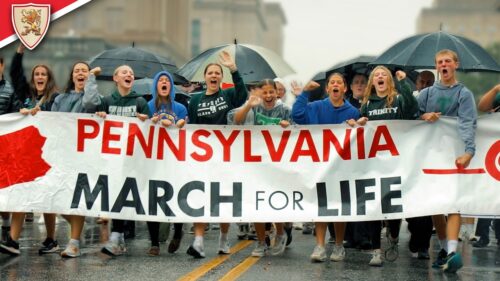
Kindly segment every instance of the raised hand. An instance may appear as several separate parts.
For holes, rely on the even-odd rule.
[[[320,87],[320,84],[314,81],[311,81],[306,84],[306,85],[303,89],[303,91],[311,91],[316,89]]]
[[[292,93],[296,96],[300,95],[303,89],[302,85],[300,85],[296,80],[292,80],[294,81],[291,81],[291,85]]]
[[[219,63],[224,66],[230,69],[231,72],[233,72],[237,70],[236,64],[234,60],[230,54],[226,51],[222,51],[219,55]]]
[[[261,99],[259,95],[250,95],[248,99],[248,101],[247,101],[249,106],[254,107],[260,104],[261,104]]]
[[[25,47],[22,43],[20,44],[19,45],[16,51],[16,52],[20,54],[23,54],[25,49]]]
[[[100,75],[101,71],[102,71],[100,67],[98,66],[90,70],[90,74],[94,74],[96,76]]]
[[[398,81],[400,81],[406,78],[406,73],[404,71],[400,70],[397,70],[395,74]]]

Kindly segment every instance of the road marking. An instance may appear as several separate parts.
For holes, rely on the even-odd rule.
[[[178,279],[178,281],[193,281],[198,279],[214,268],[218,266],[228,259],[231,255],[245,248],[254,243],[254,241],[245,240],[240,242],[234,246],[230,250],[231,254],[227,255],[220,255],[216,257],[204,264],[189,273]]]
[[[258,261],[260,260],[260,257],[253,257],[251,256],[246,259],[241,263],[235,267],[231,270],[218,281],[234,280],[238,278],[240,276],[245,272]]]

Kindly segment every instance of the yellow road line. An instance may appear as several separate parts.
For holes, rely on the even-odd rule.
[[[222,281],[235,280],[245,272],[258,261],[259,261],[260,257],[253,257],[251,256],[246,259],[241,263],[237,266],[235,267],[231,270],[218,281]]]
[[[233,254],[247,247],[253,243],[253,241],[245,240],[240,242],[234,246],[230,249],[231,255],[220,255],[211,260],[197,268],[189,273],[178,279],[178,281],[192,281],[196,280],[201,277],[214,268],[221,264],[225,261]]]

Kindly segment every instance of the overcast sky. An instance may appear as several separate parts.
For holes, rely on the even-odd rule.
[[[431,7],[432,0],[295,0],[266,0],[266,2],[280,2],[285,13],[287,21],[285,28],[284,58],[292,66],[302,79],[310,79],[315,73],[330,67],[339,62],[361,55],[378,55],[397,42],[416,33],[416,21],[421,9],[425,7]],[[437,32],[439,27],[435,27]]]

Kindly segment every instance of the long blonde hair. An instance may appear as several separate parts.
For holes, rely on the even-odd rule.
[[[363,105],[368,103],[369,98],[372,94],[376,94],[376,90],[374,86],[373,85],[374,73],[375,75],[376,70],[382,69],[384,71],[388,74],[388,93],[386,101],[386,107],[391,107],[394,100],[398,93],[397,93],[393,77],[390,71],[387,67],[379,65],[380,66],[375,67],[370,74],[367,84],[367,86],[363,95],[362,105],[363,103]]]

